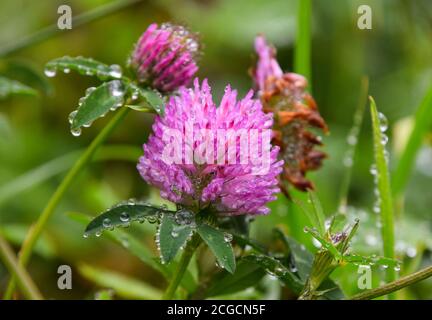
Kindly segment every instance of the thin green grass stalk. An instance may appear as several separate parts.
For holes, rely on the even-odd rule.
[[[0,235],[0,259],[4,264],[9,271],[11,275],[15,277],[19,287],[23,293],[26,298],[30,300],[44,300],[40,292],[27,272],[18,262],[14,253],[12,249],[5,239]]]
[[[419,271],[409,275],[402,277],[397,280],[377,288],[365,291],[350,298],[352,300],[368,300],[372,299],[392,293],[426,279],[432,276],[432,266],[423,269]]]
[[[311,30],[311,11],[312,9],[311,0],[299,0],[298,3],[296,39],[294,53],[294,72],[301,74],[307,78],[309,82],[308,92],[312,92],[311,76],[311,38],[310,34]],[[303,232],[303,228],[307,225],[308,220],[301,209],[294,203],[291,200],[289,204],[288,226],[289,224],[290,233],[295,239],[303,243],[308,241],[307,235]],[[307,195],[292,189],[291,191],[293,198],[299,199],[305,203],[307,200]]]
[[[432,122],[432,87],[431,87],[419,106],[416,113],[414,127],[410,135],[407,143],[401,155],[395,171],[392,177],[392,181],[393,195],[397,198],[403,194],[405,188],[415,162],[416,155],[422,144],[422,140],[428,131]]]
[[[92,142],[86,150],[69,171],[56,190],[50,199],[45,208],[34,225],[30,230],[24,242],[19,255],[19,262],[21,266],[25,266],[28,262],[31,256],[32,251],[39,237],[43,231],[49,219],[52,215],[63,196],[76,177],[90,161],[95,152],[110,135],[115,128],[124,118],[130,109],[123,106]],[[4,297],[6,299],[10,299],[15,289],[15,276],[10,281]]]
[[[368,94],[369,84],[368,78],[366,76],[362,78],[359,102],[354,115],[353,121],[353,125],[351,129],[347,138],[348,148],[344,156],[344,161],[346,160],[350,161],[350,165],[346,167],[344,175],[342,179],[340,194],[339,213],[346,214],[347,205],[348,201],[348,195],[352,172],[353,162],[355,155],[357,147],[362,124],[366,107]]]
[[[142,1],[143,0],[122,0],[118,1],[112,2],[105,5],[79,15],[73,18],[72,22],[73,30],[77,27],[97,20],[111,14]],[[57,24],[54,24],[34,33],[26,37],[21,38],[15,42],[5,46],[0,49],[0,57],[12,54],[20,50],[41,42],[51,37],[64,32],[65,31],[58,28]]]
[[[172,300],[178,287],[180,284],[184,275],[193,256],[196,250],[201,242],[201,238],[196,233],[192,238],[187,244],[181,256],[179,263],[175,272],[165,292],[162,297],[162,300]]]
[[[311,0],[298,0],[297,24],[297,28],[295,48],[294,57],[294,71],[304,76],[308,79],[309,83],[309,91],[312,92],[311,63],[311,15],[312,7]]]
[[[381,230],[383,245],[383,252],[385,257],[393,259],[395,258],[395,252],[394,247],[395,243],[394,236],[394,216],[393,203],[390,182],[388,166],[385,153],[385,147],[382,142],[383,133],[381,132],[379,116],[374,99],[370,96],[370,107],[372,120],[374,148],[377,180],[377,187],[379,192],[381,220],[382,224]],[[389,282],[396,280],[396,271],[392,268],[388,268],[386,272],[386,280]]]

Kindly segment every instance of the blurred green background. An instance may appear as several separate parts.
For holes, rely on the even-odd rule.
[[[332,0],[314,0],[313,5],[312,34],[312,80],[313,94],[331,131],[323,140],[329,157],[320,171],[311,175],[327,215],[337,212],[342,178],[347,169],[343,163],[347,136],[353,121],[353,115],[361,97],[361,78],[368,75],[371,93],[390,124],[389,135],[392,167],[409,132],[411,118],[431,83],[432,69],[432,2],[428,0]],[[204,47],[198,77],[209,79],[217,102],[226,84],[230,84],[244,94],[252,87],[248,71],[254,61],[253,42],[256,34],[263,32],[278,50],[278,60],[285,71],[292,70],[296,23],[297,1],[283,0],[144,0],[138,4],[69,31],[62,31],[47,40],[0,59],[1,71],[11,62],[29,64],[41,72],[45,63],[63,55],[92,57],[108,64],[124,64],[137,39],[150,23],[170,21],[184,24],[199,34]],[[42,86],[38,97],[15,97],[0,101],[0,232],[18,249],[28,227],[37,218],[74,156],[68,154],[86,147],[109,119],[98,120],[78,138],[71,136],[67,118],[87,88],[98,83],[95,79],[71,73],[48,79]],[[96,161],[76,180],[52,218],[28,268],[46,297],[58,299],[91,298],[99,286],[76,270],[83,263],[133,276],[158,288],[166,286],[164,280],[124,250],[104,239],[82,239],[83,227],[69,218],[67,212],[81,212],[94,215],[120,200],[132,197],[160,201],[155,191],[148,188],[138,175],[133,161]],[[432,137],[428,137],[417,158],[415,170],[411,176],[396,235],[398,256],[405,262],[401,273],[415,271],[419,266],[431,264],[432,239],[431,234]],[[353,246],[359,252],[380,254],[380,238],[372,209],[374,201],[373,179],[369,172],[373,157],[370,117],[367,110],[354,161],[349,196],[350,212],[361,219],[359,235]],[[0,4],[0,47],[10,44],[46,26],[57,23],[57,8],[62,4],[70,4],[74,16],[111,2],[102,0],[47,1],[3,0]],[[310,238],[294,225],[297,218],[283,200],[272,205],[273,215],[258,218],[254,223],[253,236],[264,242],[270,241],[272,227],[283,224],[289,233],[312,248]],[[152,122],[151,116],[133,111],[111,137],[108,144],[124,144],[138,148],[145,142]],[[34,183],[41,176],[33,176],[28,181],[20,182],[21,193],[10,193],[10,186],[19,176],[54,159],[62,157],[45,170],[51,177],[41,183]],[[357,274],[355,268],[347,267],[333,276],[349,294],[357,291]],[[74,272],[73,290],[58,290],[57,285],[57,267],[62,264],[71,265]],[[370,5],[373,12],[373,30],[358,30],[357,25],[357,7],[362,4]],[[402,292],[400,297],[432,299],[432,281],[426,281]],[[154,250],[152,225],[131,228]],[[9,275],[0,263],[0,294],[4,291]]]

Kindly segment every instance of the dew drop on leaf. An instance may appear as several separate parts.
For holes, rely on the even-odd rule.
[[[129,214],[125,212],[124,212],[120,214],[120,220],[123,222],[129,222],[130,218]]]
[[[81,128],[76,128],[78,129],[73,129],[71,130],[71,134],[76,137],[80,136],[82,131]]]
[[[120,66],[115,64],[114,64],[110,66],[110,68],[109,75],[114,78],[121,78],[122,76],[122,71]]]
[[[55,77],[56,75],[56,69],[53,67],[46,67],[44,70],[44,74],[48,77]]]

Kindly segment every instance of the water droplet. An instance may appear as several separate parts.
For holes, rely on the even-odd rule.
[[[394,271],[398,272],[399,270],[400,272],[401,267],[398,263],[395,267],[394,265]]]
[[[80,136],[82,131],[81,128],[76,128],[78,129],[71,129],[71,134],[76,137]]]
[[[367,234],[365,238],[365,241],[367,245],[372,246],[376,246],[378,244],[378,240],[375,236],[371,234]]]
[[[389,139],[387,135],[383,134],[382,133],[381,140],[381,144],[385,146],[387,143]]]
[[[44,74],[48,77],[52,77],[56,76],[56,71],[55,67],[45,67],[44,72]]]
[[[124,212],[120,214],[120,220],[123,222],[128,222],[130,221],[130,217],[128,213],[126,212]]]
[[[131,100],[137,100],[139,97],[139,92],[138,90],[134,90],[132,93],[131,98]]]
[[[370,172],[372,175],[376,175],[377,173],[377,169],[375,164],[372,164],[370,168]]]
[[[96,232],[95,235],[96,237],[100,237],[102,234],[102,232],[100,231]]]
[[[181,209],[175,213],[175,220],[177,224],[182,225],[188,225],[192,223],[193,219],[193,213],[190,211],[186,209]]]
[[[230,243],[233,239],[233,235],[229,233],[224,233],[224,240],[226,243]]]
[[[351,156],[346,156],[343,161],[344,166],[347,167],[352,167],[353,163],[353,160]]]
[[[90,95],[92,92],[96,90],[96,88],[94,87],[90,87],[86,89],[85,93],[86,95]]]
[[[177,231],[173,230],[171,233],[171,235],[173,238],[177,238],[179,235]]]
[[[321,248],[322,246],[321,241],[320,243],[317,239],[313,238],[312,240],[313,244],[316,248]]]
[[[357,143],[357,137],[354,135],[349,135],[347,138],[347,143],[350,145],[356,145]]]
[[[121,81],[117,80],[112,80],[114,81],[109,82],[108,87],[111,94],[112,95],[115,97],[119,97],[123,95],[124,93],[124,89]]]
[[[408,247],[406,251],[407,256],[410,258],[414,258],[417,254],[417,249],[414,247]]]
[[[374,205],[373,208],[373,212],[378,213],[376,214],[380,213],[381,210],[380,201],[377,200]]]
[[[156,216],[149,216],[148,215],[147,220],[150,224],[153,224],[157,222],[158,221],[158,217]]]
[[[122,237],[121,240],[122,247],[123,246],[126,248],[130,247],[129,246],[129,239],[126,237]]]
[[[85,124],[84,123],[83,127],[87,128],[91,126],[93,122],[89,122]]]
[[[84,238],[88,238],[89,236],[89,234],[88,233],[84,233],[83,236]]]
[[[385,132],[388,128],[388,121],[386,117],[383,113],[379,112],[378,115],[379,120],[380,124],[380,128],[381,132]]]
[[[109,75],[114,78],[121,78],[122,76],[122,71],[120,66],[115,64],[114,64],[110,66],[110,68]]]
[[[105,218],[103,221],[103,227],[105,228],[109,228],[113,225],[111,225],[111,220],[109,218]]]
[[[73,111],[69,114],[68,119],[69,123],[72,124],[78,111],[76,110]]]

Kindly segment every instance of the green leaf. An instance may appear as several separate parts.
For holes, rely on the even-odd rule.
[[[141,299],[156,300],[161,298],[162,294],[160,290],[149,285],[137,279],[134,279],[119,273],[99,268],[84,264],[79,264],[78,269],[79,273],[84,277],[100,286],[113,289],[118,296],[128,299]]]
[[[285,245],[289,251],[289,259],[288,261],[290,265],[284,265],[289,268],[293,273],[298,274],[299,278],[305,283],[310,273],[313,261],[313,255],[302,245],[292,238],[286,235],[279,229],[274,229],[275,234]]]
[[[192,220],[190,223],[179,224],[176,220],[176,216],[172,213],[165,213],[162,217],[157,234],[157,241],[159,248],[161,256],[162,263],[168,263],[172,261],[175,257],[178,251],[183,247],[193,234],[195,228],[195,224]]]
[[[256,264],[252,264],[248,261],[244,261],[240,259],[237,266],[236,271],[234,274],[224,271],[219,273],[213,278],[209,287],[206,292],[205,297],[209,297],[226,294],[229,294],[244,290],[245,289],[252,286],[256,286],[258,283],[266,273],[260,266]]]
[[[59,58],[55,59],[47,63],[45,67],[45,74],[48,76],[54,76],[58,70],[68,73],[72,70],[77,72],[83,75],[95,76],[102,80],[114,79],[118,79],[122,77],[121,68],[117,65],[109,66],[101,62],[97,61],[92,58],[76,57],[70,57],[66,56]]]
[[[70,119],[72,130],[78,130],[83,126],[88,126],[95,120],[103,116],[108,112],[122,106],[124,102],[128,87],[126,82],[119,80],[115,80],[104,83],[89,93],[81,99],[80,105],[75,114],[73,112]]]
[[[355,264],[356,265],[379,265],[383,266],[387,268],[389,267],[394,269],[395,268],[399,268],[400,264],[397,260],[379,256],[370,256],[370,257],[353,254],[349,254],[351,255],[346,255],[343,257],[344,261]]]
[[[6,78],[7,77],[0,76],[0,99],[5,99],[13,95],[32,95],[36,96],[38,94],[36,90],[33,89],[28,86],[21,83],[17,81]]]
[[[312,226],[318,230],[320,234],[324,235],[325,231],[324,220],[325,220],[321,206],[312,201],[311,196],[311,194],[309,194],[309,198],[311,203],[313,204],[312,206],[312,210],[306,206],[303,202],[297,199],[293,200],[296,205],[300,208],[307,217]],[[314,199],[314,201],[319,201],[316,199]]]
[[[285,284],[292,290],[296,293],[300,293],[303,287],[302,281],[292,272],[279,261],[272,257],[265,255],[247,255],[242,260],[248,263],[257,265],[264,269],[268,273],[276,277]]]
[[[331,217],[330,225],[328,231],[331,234],[339,232],[345,227],[347,221],[347,217],[346,214],[335,214],[335,215]]]
[[[43,74],[43,73],[39,71],[37,67],[26,61],[18,60],[10,60],[0,64],[0,73],[4,76],[18,81],[26,84],[33,88],[39,89],[47,95],[52,94],[53,90],[52,86]]]
[[[335,247],[331,241],[324,238],[317,232],[317,230],[306,227],[304,231],[310,234],[317,240],[321,243],[322,247],[330,252],[336,260],[341,261],[342,261],[342,255],[336,247]]]
[[[402,193],[407,183],[413,167],[417,153],[422,144],[423,139],[428,131],[432,122],[432,87],[431,87],[422,101],[416,112],[414,127],[411,133],[392,177],[393,194],[397,196]]]
[[[107,210],[103,213],[92,220],[88,225],[85,231],[85,235],[86,237],[93,234],[99,235],[106,230],[111,230],[116,227],[123,226],[128,226],[133,221],[143,222],[147,219],[154,223],[161,213],[170,211],[162,208],[143,203],[134,203],[134,201],[130,201],[130,203],[121,203]]]
[[[373,135],[376,170],[376,174],[377,188],[379,192],[380,211],[382,224],[381,231],[383,246],[384,256],[388,258],[394,259],[395,255],[394,244],[395,246],[394,231],[394,217],[392,193],[391,191],[388,166],[385,153],[385,147],[383,143],[383,134],[381,130],[382,123],[381,123],[375,102],[371,96],[370,98],[370,106],[372,119]],[[396,277],[396,272],[390,268],[387,271],[387,281],[393,281]]]
[[[137,257],[144,263],[160,273],[169,281],[176,271],[177,264],[175,261],[169,265],[162,265],[156,257],[155,259],[153,252],[149,249],[135,237],[131,234],[119,229],[105,234],[110,240],[118,244],[130,253]],[[193,292],[196,287],[196,281],[190,272],[187,269],[180,285],[189,292]],[[75,221],[83,225],[87,225],[92,220],[89,216],[79,213],[68,213],[69,217]]]
[[[160,93],[155,90],[148,88],[143,88],[138,86],[131,82],[129,85],[131,89],[133,95],[137,98],[138,102],[143,102],[144,106],[128,106],[131,108],[138,111],[148,111],[144,108],[149,108],[154,110],[159,114],[163,114],[165,101],[163,97]]]
[[[325,234],[325,215],[323,211],[321,203],[319,199],[314,191],[309,191],[309,198],[312,204],[313,209],[315,218],[316,220],[317,227],[321,234]]]
[[[236,266],[234,253],[231,244],[231,240],[225,233],[206,224],[200,224],[197,228],[198,233],[204,241],[208,246],[215,256],[219,266],[225,269],[230,273],[234,273]]]
[[[290,265],[284,265],[290,269],[290,271],[294,274],[298,275],[302,284],[305,284],[311,272],[314,257],[312,253],[306,249],[304,245],[302,245],[294,239],[285,235],[281,230],[275,228],[276,235],[281,238],[290,249]],[[326,299],[333,300],[338,300],[343,299],[344,295],[338,285],[333,282],[329,277],[323,282],[318,289],[324,292],[321,292],[321,297]]]

